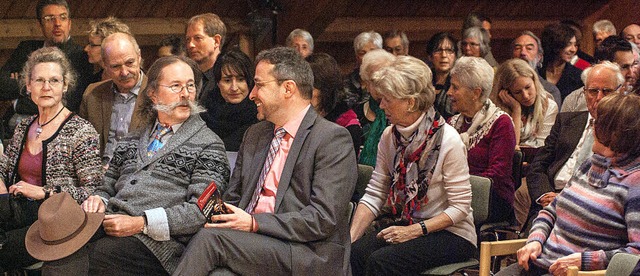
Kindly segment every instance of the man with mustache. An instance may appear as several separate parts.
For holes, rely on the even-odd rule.
[[[77,113],[82,99],[82,94],[89,83],[93,66],[88,61],[87,55],[81,46],[74,44],[70,36],[71,24],[71,16],[69,6],[65,0],[41,0],[37,2],[36,12],[38,24],[45,40],[27,40],[20,43],[0,71],[0,101],[13,101],[16,114],[21,115],[16,117],[10,125],[15,126],[16,121],[20,118],[37,113],[37,108],[30,98],[26,93],[20,93],[21,89],[18,84],[19,73],[32,52],[43,47],[57,47],[63,51],[78,75],[76,89],[66,93],[66,108]]]
[[[200,76],[196,64],[185,57],[170,56],[158,59],[148,70],[149,85],[139,93],[141,128],[119,141],[102,184],[82,205],[85,212],[104,212],[105,216],[101,227],[87,246],[61,260],[44,263],[43,275],[168,275],[173,272],[188,241],[207,221],[195,202],[212,180],[222,192],[226,189],[230,170],[222,140],[208,128],[198,114],[202,109],[195,101]]]
[[[100,135],[100,148],[104,167],[108,165],[116,145],[126,134],[138,128],[142,120],[137,111],[140,107],[137,99],[140,91],[145,89],[148,80],[141,70],[142,61],[138,44],[133,36],[125,33],[115,33],[105,38],[102,42],[102,58],[106,74],[109,79],[89,85],[83,97],[79,115],[91,122]]]

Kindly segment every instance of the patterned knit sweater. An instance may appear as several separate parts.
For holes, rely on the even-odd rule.
[[[162,209],[168,224],[170,240],[158,240],[142,233],[134,235],[155,255],[167,272],[173,273],[188,240],[205,224],[205,218],[196,204],[198,198],[211,181],[215,181],[221,191],[226,189],[229,177],[229,166],[222,140],[206,126],[200,116],[191,116],[176,132],[153,157],[147,157],[147,148],[152,130],[150,126],[130,134],[118,143],[102,185],[97,188],[95,194],[108,199],[106,214],[116,213],[140,216],[153,209]]]
[[[79,204],[86,199],[102,181],[103,173],[99,155],[98,134],[91,124],[77,115],[71,113],[52,136],[42,142],[42,152],[44,161],[42,165],[42,183],[46,190],[57,186],[61,187],[61,191],[69,193]],[[0,176],[8,187],[21,180],[18,174],[18,165],[27,138],[26,134],[30,126],[38,116],[33,116],[22,120],[15,129],[15,133],[5,151],[5,156],[0,165]]]
[[[581,270],[594,270],[605,269],[615,253],[622,252],[640,254],[640,158],[623,158],[613,159],[594,154],[591,159],[584,162],[554,202],[541,211],[535,220],[527,242],[539,241],[543,246],[542,254],[537,259],[536,264],[546,269],[559,258],[578,252],[582,252],[581,259],[582,265]]]

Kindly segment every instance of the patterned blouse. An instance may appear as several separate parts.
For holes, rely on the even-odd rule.
[[[63,192],[68,192],[79,204],[92,194],[96,186],[101,185],[103,174],[99,153],[99,140],[97,132],[90,123],[75,114],[71,114],[65,120],[57,131],[47,140],[42,141],[43,154],[42,183],[45,190],[50,191],[59,189]],[[5,150],[5,154],[0,163],[0,176],[5,183],[7,187],[21,180],[18,171],[19,160],[26,142],[28,129],[37,117],[34,115],[20,122],[16,128],[14,135]]]

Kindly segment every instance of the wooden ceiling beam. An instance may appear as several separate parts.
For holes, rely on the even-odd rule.
[[[185,22],[187,22],[188,18],[122,18],[121,20],[130,27],[133,34],[137,37],[138,42],[141,46],[156,45],[165,35],[176,34],[184,34]],[[20,41],[30,39],[42,39],[42,33],[36,21],[32,19],[5,19],[0,21],[0,49],[12,49],[16,47]],[[71,34],[76,43],[83,44],[86,40],[87,32],[90,28],[90,21],[93,19],[75,18],[72,21],[72,29]],[[232,18],[223,18],[229,33],[248,33],[249,29],[238,19]]]
[[[301,28],[310,32],[314,39],[323,33],[327,27],[339,16],[343,14],[345,9],[350,5],[353,0],[338,1],[326,0],[317,0],[315,1],[295,1],[284,7],[282,12],[278,16],[278,42],[283,44],[291,31],[297,28]]]
[[[317,39],[320,42],[341,42],[352,41],[360,32],[364,31],[375,30],[381,34],[392,29],[404,30],[408,34],[410,40],[428,40],[430,36],[437,32],[446,31],[450,32],[459,38],[462,24],[462,19],[457,18],[433,17],[428,18],[406,17],[339,17],[334,20]],[[535,20],[525,19],[521,20],[505,19],[496,18],[492,20],[492,33],[493,39],[497,39],[512,38],[523,30],[530,30],[537,33],[543,29],[545,25],[557,22],[556,19]]]

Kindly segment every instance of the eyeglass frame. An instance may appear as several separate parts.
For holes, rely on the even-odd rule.
[[[36,83],[34,84],[40,88],[40,89],[44,87],[47,82],[48,82],[50,87],[54,87],[57,88],[62,86],[65,82],[64,78],[62,78],[62,80],[56,78],[48,79],[49,80],[42,78],[37,78],[29,81]],[[52,82],[52,80],[54,81],[56,82]]]
[[[604,88],[583,88],[583,92],[587,95],[592,96],[596,96],[600,93],[601,93],[605,96],[609,95],[619,90],[622,85],[623,84],[619,85],[615,88],[614,89]]]
[[[65,22],[69,20],[70,18],[68,14],[69,13],[61,13],[63,14],[55,15],[47,15],[42,17],[41,20],[46,23],[50,23],[54,21],[54,19],[58,19],[63,22]]]
[[[197,91],[197,87],[195,83],[188,83],[184,85],[179,84],[175,83],[176,84],[168,85],[158,84],[158,86],[169,88],[170,91],[176,94],[178,94],[185,90],[188,92],[186,93],[194,93]],[[173,89],[176,88],[180,86],[180,90],[176,91]],[[189,87],[191,86],[193,89],[193,91],[190,91]]]
[[[433,51],[433,55],[440,54],[438,55],[442,55],[449,54],[447,55],[455,54],[455,52],[453,48],[445,48],[447,49],[441,48],[439,48]]]

